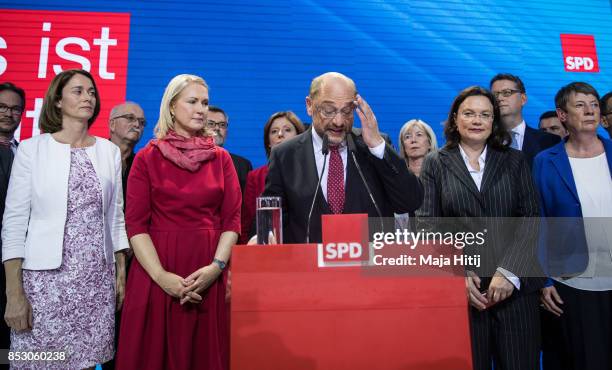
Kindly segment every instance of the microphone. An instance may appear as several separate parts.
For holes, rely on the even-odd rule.
[[[314,207],[320,186],[323,174],[325,170],[326,166],[326,158],[329,152],[329,139],[327,135],[323,133],[322,142],[322,149],[321,151],[324,156],[322,169],[321,170],[316,188],[311,204],[307,220],[306,240],[306,244],[309,244],[310,227],[311,219]]]
[[[360,177],[377,212],[380,222],[381,230],[379,231],[383,232],[384,230],[383,216],[373,195],[358,162],[355,155],[356,150],[356,146],[353,138],[353,134],[349,132],[346,137],[348,150],[360,176]]]

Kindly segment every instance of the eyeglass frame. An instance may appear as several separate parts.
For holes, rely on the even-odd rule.
[[[207,120],[205,123],[205,126],[210,129],[218,128],[221,129],[227,129],[229,125],[229,123],[225,121],[219,121],[219,122],[211,120]]]
[[[494,97],[497,99],[499,99],[500,94],[501,95],[505,98],[507,98],[517,93],[524,93],[520,90],[516,89],[505,89],[498,92],[493,92]]]
[[[21,116],[25,110],[23,106],[21,105],[10,106],[0,103],[0,113],[7,113],[10,109],[11,115],[17,115]],[[18,113],[14,110],[17,108],[19,109]]]
[[[477,117],[485,121],[493,121],[495,116],[494,117],[494,113],[490,112],[486,112],[478,113],[468,110],[465,110],[459,113],[464,119],[472,121]],[[490,114],[490,116],[484,115],[482,115],[486,113],[486,114]]]
[[[324,105],[320,104],[316,106],[316,110],[320,113],[323,118],[327,120],[333,120],[340,113],[343,118],[349,118],[353,116],[354,114],[354,110],[356,109],[356,105],[353,103],[350,108],[350,112],[346,113],[342,111],[350,107],[346,107],[341,109],[336,109],[334,106],[334,110],[332,115],[328,115],[328,113],[324,113],[323,106]]]
[[[113,120],[121,118],[125,119],[130,123],[135,122],[133,121],[138,121],[140,127],[146,127],[147,122],[145,118],[141,118],[135,117],[137,116],[132,113],[128,113],[128,114],[121,115],[114,117],[110,119]]]

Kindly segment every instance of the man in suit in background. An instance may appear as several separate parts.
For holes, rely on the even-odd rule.
[[[525,86],[519,77],[511,74],[501,73],[491,78],[490,87],[499,104],[502,123],[511,135],[512,139],[511,147],[521,151],[525,155],[530,166],[532,166],[534,158],[539,152],[552,146],[560,141],[559,136],[537,130],[527,125],[524,120],[522,110],[527,101]]]
[[[283,203],[284,242],[289,243],[321,242],[321,214],[366,213],[371,217],[393,217],[393,212],[400,213],[414,212],[421,204],[423,197],[422,186],[392,147],[386,144],[380,133],[376,118],[369,105],[357,92],[354,82],[340,73],[330,72],[317,77],[312,82],[306,101],[307,114],[312,118],[312,127],[302,134],[272,149],[264,196],[281,196]],[[355,109],[361,121],[361,136],[352,132]],[[325,142],[329,143],[329,155],[323,155]],[[309,223],[309,214],[313,201],[314,206]],[[318,188],[319,176],[322,182]],[[359,173],[360,168],[365,182]]]
[[[125,102],[112,107],[109,117],[110,140],[121,149],[122,171],[122,180],[124,196],[124,210],[127,190],[127,181],[133,160],[135,156],[134,149],[138,143],[143,133],[146,123],[144,112],[138,103],[130,102]]]
[[[539,121],[539,130],[546,132],[556,135],[564,139],[568,134],[567,130],[559,120],[558,116],[556,111],[546,111],[540,116]]]
[[[228,116],[224,110],[219,107],[210,104],[206,125],[207,129],[214,134],[214,139],[217,146],[223,147],[227,138],[227,136],[229,121]],[[244,193],[248,172],[253,169],[251,162],[247,159],[238,155],[230,153],[233,163],[237,173],[242,193]]]
[[[25,94],[24,90],[9,82],[0,84],[0,216],[4,213],[5,204],[12,164],[17,145],[14,134],[20,123],[25,106]],[[4,320],[4,311],[6,307],[5,280],[5,275],[4,268],[2,265],[0,276],[0,309],[2,313],[2,318],[0,321],[0,349],[8,349],[10,344],[10,329],[6,324]],[[1,257],[2,242],[0,237],[0,259]],[[0,231],[1,230],[2,222],[0,217]]]
[[[612,91],[607,93],[601,98],[600,103],[601,115],[602,125],[607,132],[610,138],[612,139]]]
[[[124,211],[126,206],[127,182],[132,164],[135,156],[134,149],[141,137],[146,125],[146,121],[143,109],[137,103],[128,101],[117,105],[111,109],[109,120],[110,140],[120,148],[122,164],[122,183],[123,189]],[[124,254],[116,254],[117,264],[117,274],[123,274],[124,282],[126,281],[130,258]],[[120,313],[122,301],[117,301],[117,312],[115,318],[115,343],[117,348],[117,344],[121,315]],[[111,370],[115,368],[115,364],[114,359],[102,365],[103,370]],[[117,293],[117,297],[122,296]]]

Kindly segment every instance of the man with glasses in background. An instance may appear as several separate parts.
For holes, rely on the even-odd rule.
[[[561,141],[559,136],[537,130],[527,125],[524,120],[522,110],[527,101],[525,86],[519,77],[508,73],[500,73],[492,78],[490,84],[490,88],[499,103],[501,118],[503,124],[511,135],[512,139],[511,147],[523,152],[530,166],[532,166],[534,158],[539,152],[552,146]]]
[[[124,210],[126,206],[127,183],[130,170],[135,156],[134,149],[141,138],[146,125],[146,121],[143,109],[136,103],[128,101],[120,104],[113,107],[109,116],[109,120],[110,140],[120,148],[122,164],[122,182],[123,188]],[[117,254],[117,269],[116,273],[123,276],[123,282],[122,286],[117,286],[117,297],[119,297],[119,289],[125,289],[125,282],[127,278],[127,272],[129,264],[125,254]],[[115,320],[115,346],[117,349],[117,342],[119,330],[120,318],[120,313],[122,302],[117,301],[117,312]],[[104,370],[111,370],[115,368],[114,359],[102,365]]]
[[[229,120],[228,121],[228,116],[224,110],[219,107],[210,104],[209,108],[206,126],[209,131],[213,136],[216,145],[222,147],[224,146],[227,137]],[[230,154],[237,173],[241,190],[243,195],[248,173],[253,169],[251,162],[247,159],[241,156],[231,153]]]
[[[19,126],[25,107],[25,94],[24,90],[9,82],[0,84],[0,231],[2,227],[2,216],[4,212],[5,204],[12,164],[17,148],[18,144],[14,137],[15,132]],[[0,274],[0,311],[2,314],[0,321],[0,349],[8,349],[10,344],[10,329],[6,324],[4,320],[4,312],[6,307],[5,280],[5,276],[4,267],[2,266]],[[0,259],[2,256],[2,243],[0,238]],[[9,368],[5,365],[0,365],[0,368]]]
[[[371,217],[393,217],[393,213],[406,213],[415,211],[423,202],[423,190],[416,176],[410,172],[404,162],[390,145],[386,144],[381,135],[376,117],[368,104],[357,92],[354,82],[348,77],[336,72],[329,72],[317,77],[312,81],[309,94],[306,98],[306,109],[313,123],[307,131],[273,149],[270,156],[269,171],[263,196],[281,196],[283,208],[283,235],[285,243],[305,243],[308,235],[309,242],[321,242],[321,214],[343,214],[366,213]],[[357,136],[353,131],[353,122],[356,111],[361,123],[361,133]],[[327,141],[329,154],[325,155],[323,146]],[[309,221],[310,208],[314,201],[314,207]],[[321,176],[320,188],[316,187]]]
[[[606,94],[601,98],[600,102],[602,126],[607,132],[610,138],[612,139],[612,91]]]

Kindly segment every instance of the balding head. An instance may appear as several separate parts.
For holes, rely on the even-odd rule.
[[[320,93],[324,89],[325,85],[333,81],[336,81],[340,83],[346,84],[347,87],[353,91],[355,96],[357,93],[356,86],[353,80],[346,76],[340,73],[336,72],[328,72],[318,76],[312,80],[309,92],[309,97],[314,100]]]
[[[111,141],[117,145],[120,146],[127,144],[133,147],[140,140],[146,123],[143,111],[139,104],[128,101],[115,106],[112,109],[109,116],[109,125]]]

